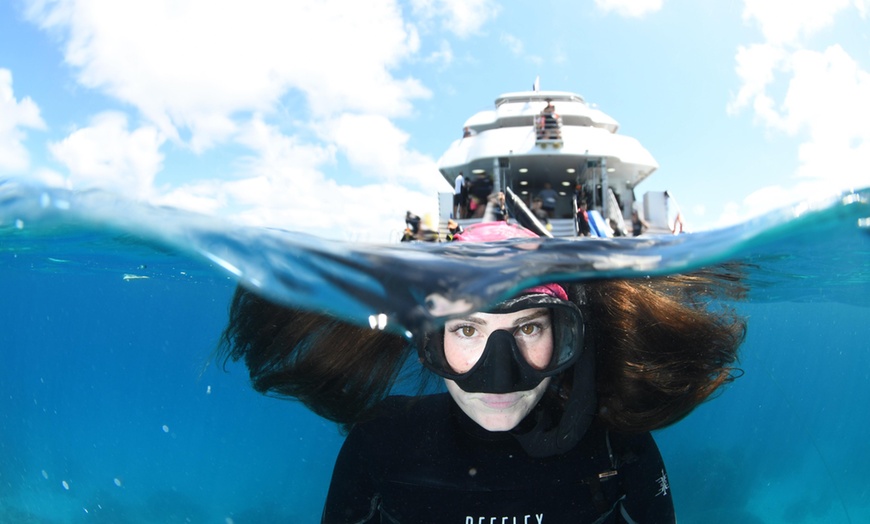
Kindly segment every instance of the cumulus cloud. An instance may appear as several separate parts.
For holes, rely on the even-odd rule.
[[[333,0],[280,3],[264,0],[253,0],[241,6],[203,0],[120,3],[109,0],[59,0],[51,2],[32,1],[28,16],[45,29],[58,33],[64,40],[64,58],[74,69],[80,83],[135,106],[168,137],[179,138],[178,128],[190,131],[192,147],[202,149],[229,138],[239,128],[234,115],[245,112],[271,112],[288,91],[297,91],[311,104],[306,109],[316,116],[352,111],[377,113],[393,116],[409,112],[413,99],[430,95],[414,78],[394,78],[389,71],[418,50],[419,38],[404,20],[398,7],[391,1],[365,2]]]
[[[117,112],[105,112],[94,117],[89,126],[76,130],[63,140],[49,144],[49,149],[53,156],[68,169],[68,184],[73,190],[98,187],[111,190],[131,198],[146,199],[152,196],[154,176],[162,169],[163,156],[159,150],[165,139],[154,126],[145,126],[129,131],[126,114]]]
[[[454,55],[452,47],[448,41],[442,40],[438,50],[430,53],[424,60],[428,63],[438,64],[443,69],[450,65],[454,59]]]
[[[12,86],[13,81],[11,72],[7,69],[0,68],[0,173],[24,173],[28,168],[30,163],[29,154],[23,143],[27,136],[21,128],[45,129],[45,124],[40,115],[40,111],[36,103],[27,96],[20,101],[16,100]]]
[[[802,45],[799,37],[819,30],[830,25],[835,14],[854,3],[847,0],[837,0],[825,3],[746,0],[744,18],[757,21],[765,38],[763,42],[739,47],[736,56],[736,70],[741,86],[729,107],[734,112],[749,105],[764,124],[793,135],[803,128],[813,137],[835,136],[848,140],[857,137],[861,139],[866,128],[862,121],[868,114],[868,74],[838,43],[821,50],[813,49]],[[776,89],[784,85],[785,89]]]
[[[543,59],[541,57],[527,53],[524,42],[519,38],[511,34],[506,33],[502,33],[499,38],[501,44],[503,44],[511,53],[532,63],[537,64],[543,63]]]
[[[410,209],[422,215],[436,215],[435,190],[449,191],[449,186],[438,187],[435,180],[440,179],[431,161],[424,157],[406,159],[407,151],[392,144],[389,133],[401,133],[382,117],[344,117],[328,126],[337,128],[328,134],[335,137],[335,144],[306,143],[297,137],[284,134],[276,127],[256,118],[242,127],[239,139],[253,151],[241,163],[236,180],[201,180],[178,187],[160,197],[159,203],[207,213],[219,212],[237,222],[254,226],[278,226],[336,239],[360,241],[385,241],[394,236],[396,240],[404,226],[404,212]],[[360,171],[356,184],[340,183],[324,175],[324,170],[334,164],[339,153],[345,153]],[[401,184],[395,182],[398,177],[406,177]]]
[[[351,115],[347,114],[324,126],[324,130],[342,152],[363,174],[373,179],[393,183],[399,183],[433,193],[438,190],[450,190],[439,174],[434,160],[417,152],[407,149],[406,144],[410,137],[386,118],[376,115]]]
[[[757,23],[766,41],[773,44],[779,44],[795,42],[801,37],[808,36],[832,24],[836,14],[852,5],[859,7],[865,0],[828,0],[821,2],[814,0],[744,0],[744,6],[743,17],[745,21]]]
[[[738,112],[746,106],[751,106],[759,118],[765,122],[773,122],[779,119],[772,96],[767,94],[768,87],[773,84],[777,70],[784,70],[787,57],[786,51],[777,46],[761,43],[739,47],[735,58],[737,75],[741,83],[741,87],[729,106],[729,111],[733,114]]]
[[[728,108],[735,113],[749,107],[759,123],[774,131],[803,139],[796,152],[800,164],[793,174],[794,184],[788,187],[768,186],[757,190],[740,203],[731,206],[732,211],[739,210],[745,216],[758,214],[793,201],[817,198],[846,189],[866,187],[869,181],[864,168],[870,161],[870,128],[866,124],[870,119],[870,75],[839,43],[816,49],[807,44],[807,37],[830,26],[836,15],[853,7],[862,18],[866,13],[867,1],[795,2],[745,0],[744,19],[759,26],[765,40],[738,48],[735,61],[740,87]],[[737,212],[723,215],[723,223],[732,222]]]
[[[870,119],[870,76],[840,45],[833,45],[823,51],[799,50],[789,56],[789,68],[792,74],[788,89],[782,102],[782,117],[780,121],[782,128],[792,134],[805,127],[814,141],[827,140],[846,144],[870,139],[870,128],[867,124]]]
[[[402,229],[405,210],[431,214],[436,191],[449,189],[436,170],[434,160],[408,147],[409,137],[393,121],[414,115],[413,101],[431,96],[429,90],[416,78],[396,74],[404,64],[421,58],[417,24],[438,19],[450,32],[464,37],[473,34],[499,10],[490,0],[413,2],[417,20],[405,19],[396,1],[309,0],[287,3],[253,0],[242,6],[205,0],[163,1],[119,4],[110,0],[27,0],[27,18],[56,37],[78,84],[134,107],[144,125],[132,130],[122,113],[104,113],[49,148],[57,160],[69,170],[65,183],[75,188],[99,186],[153,202],[227,216],[249,224],[302,229],[329,236],[344,235],[369,236]],[[161,148],[168,141],[199,154],[217,145],[246,149],[234,160],[234,179],[199,179],[154,187],[155,176],[162,168]],[[421,59],[448,64],[453,59],[450,44],[443,40],[439,51]],[[345,160],[351,171],[340,183],[325,174]]]
[[[411,209],[423,215],[432,215],[433,195],[420,193],[400,186],[388,184],[374,184],[362,186],[351,186],[326,179],[312,192],[305,192],[301,196],[296,187],[281,182],[286,178],[257,177],[244,179],[234,183],[227,183],[224,188],[228,200],[245,199],[250,195],[257,195],[259,205],[255,207],[249,205],[229,215],[237,222],[257,226],[282,224],[291,229],[313,234],[326,238],[357,241],[382,242],[399,239],[404,226],[403,219],[406,210]]]
[[[596,7],[605,12],[613,12],[621,16],[637,18],[660,10],[663,4],[663,0],[595,0]]]
[[[411,0],[412,9],[416,15],[425,21],[440,19],[444,29],[455,34],[460,37],[469,37],[480,31],[483,25],[489,20],[497,16],[500,9],[497,3],[492,0]]]

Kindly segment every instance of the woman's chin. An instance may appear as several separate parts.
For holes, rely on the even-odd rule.
[[[513,429],[518,425],[522,418],[517,416],[500,415],[496,416],[481,417],[481,420],[475,420],[479,425],[488,431],[497,432],[509,431]]]
[[[475,409],[472,417],[480,426],[489,431],[509,431],[515,428],[523,419],[527,414],[531,407],[525,405],[521,402],[494,403],[496,404],[480,402],[480,406],[474,406],[482,409]]]

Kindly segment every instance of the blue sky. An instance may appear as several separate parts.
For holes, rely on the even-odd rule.
[[[75,189],[102,187],[131,198],[217,215],[244,224],[289,228],[345,240],[389,241],[403,226],[404,212],[436,213],[437,191],[451,191],[435,164],[472,114],[490,107],[500,93],[527,90],[539,76],[542,89],[575,91],[620,122],[620,132],[637,138],[658,160],[661,168],[636,191],[669,190],[679,201],[690,229],[701,230],[729,225],[782,205],[842,189],[870,186],[870,0],[745,0],[741,2],[678,0],[608,0],[513,2],[490,0],[321,0],[218,2],[206,0],[15,0],[0,3],[0,177],[17,177]]]

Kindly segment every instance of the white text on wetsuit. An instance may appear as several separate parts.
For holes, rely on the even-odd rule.
[[[488,517],[482,516],[477,518],[470,516],[466,516],[465,524],[534,524],[532,523],[541,524],[543,521],[543,514],[536,514],[532,515],[516,516],[511,517],[507,516],[499,517]]]

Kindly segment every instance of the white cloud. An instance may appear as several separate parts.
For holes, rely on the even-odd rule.
[[[145,125],[128,131],[127,119],[117,112],[100,115],[90,124],[50,147],[53,153],[69,170],[66,184],[76,188],[98,186],[157,203],[229,216],[249,224],[302,229],[330,236],[366,233],[384,241],[388,231],[401,230],[406,209],[424,215],[434,211],[436,190],[448,190],[431,158],[408,148],[408,137],[391,119],[413,116],[413,101],[431,95],[417,79],[394,74],[404,63],[419,60],[420,36],[394,0],[359,2],[352,0],[312,0],[287,3],[253,0],[243,6],[199,0],[160,0],[130,4],[104,0],[30,0],[27,16],[45,30],[53,32],[62,45],[64,56],[81,85],[136,107]],[[241,145],[252,153],[233,162],[238,169],[233,180],[203,179],[154,187],[155,174],[163,167],[160,149],[167,139],[198,152],[223,144]],[[439,1],[421,9],[461,36],[475,33],[498,9],[488,0],[469,2]],[[346,159],[356,179],[346,185],[330,179],[323,173],[342,159]],[[447,41],[429,59],[449,64],[453,54]],[[287,134],[291,126],[299,135]]]
[[[434,51],[424,60],[428,63],[432,63],[439,64],[442,69],[450,65],[454,59],[454,55],[452,47],[448,41],[442,40],[438,51]]]
[[[724,211],[711,227],[718,228],[734,225],[776,210],[780,210],[794,204],[813,202],[824,202],[852,188],[857,189],[862,186],[840,187],[831,184],[821,178],[813,178],[806,180],[801,180],[796,183],[787,186],[777,185],[764,186],[750,193],[739,202],[729,202],[724,207]]]
[[[832,25],[836,14],[852,6],[864,17],[868,2],[837,0],[830,2],[794,2],[745,0],[744,19],[757,21],[766,41],[740,47],[736,55],[736,71],[742,85],[728,108],[732,113],[750,106],[758,122],[770,129],[800,139],[796,154],[799,164],[793,175],[794,184],[787,187],[779,185],[760,188],[750,194],[741,203],[732,203],[720,221],[720,226],[735,222],[737,217],[755,216],[793,202],[824,197],[846,190],[870,186],[870,178],[865,171],[870,162],[870,74],[838,44],[832,44],[823,49],[812,49],[803,39]]]
[[[136,107],[168,137],[177,138],[179,128],[191,131],[191,145],[198,150],[231,137],[238,127],[234,116],[247,112],[270,113],[289,90],[301,93],[310,103],[310,113],[317,117],[349,111],[368,112],[393,116],[410,112],[412,99],[428,96],[428,91],[414,78],[395,79],[389,72],[418,50],[419,39],[402,18],[400,10],[391,0],[368,2],[334,0],[278,3],[267,0],[253,0],[241,5],[206,0],[137,2],[133,3],[104,0],[58,0],[54,2],[32,1],[29,16],[43,27],[65,37],[65,59],[73,67],[81,84],[108,94]],[[297,118],[307,118],[308,114],[293,114]]]
[[[789,43],[796,41],[802,36],[808,36],[824,28],[828,27],[833,23],[835,15],[852,5],[863,11],[862,0],[856,0],[744,0],[744,6],[743,17],[745,21],[754,21],[758,23],[766,41],[774,44]]]
[[[153,202],[159,205],[171,207],[208,215],[220,215],[227,205],[227,195],[223,188],[226,183],[219,180],[212,179],[191,182],[183,185],[174,187],[154,198]]]
[[[729,105],[729,112],[736,113],[747,105],[752,106],[757,116],[766,123],[772,123],[779,120],[774,101],[766,92],[767,88],[775,81],[775,72],[783,69],[788,54],[778,46],[766,44],[754,44],[739,47],[735,58],[736,62],[736,73],[742,84],[735,98]]]
[[[105,112],[93,118],[89,126],[75,131],[61,141],[49,144],[50,151],[57,160],[65,165],[69,173],[69,186],[74,189],[80,189],[98,187],[111,190],[128,197],[146,199],[152,195],[154,177],[162,168],[163,156],[159,150],[165,139],[154,126],[144,126],[129,132],[126,114],[115,112]]]
[[[802,128],[809,129],[812,140],[847,144],[870,140],[870,75],[838,45],[833,45],[822,52],[799,50],[790,55],[789,66],[792,77],[782,105],[782,121],[786,131],[793,133]]]
[[[344,240],[383,242],[397,239],[404,226],[405,210],[412,209],[422,214],[430,214],[437,211],[428,209],[433,205],[435,195],[416,192],[392,184],[376,184],[353,187],[326,180],[319,186],[303,193],[296,188],[279,182],[275,179],[260,178],[250,179],[228,184],[225,189],[230,199],[246,198],[242,195],[272,196],[263,202],[230,215],[236,222],[257,226],[283,224],[289,229],[310,233],[323,237]]]
[[[500,37],[500,42],[506,46],[513,54],[517,55],[521,55],[525,51],[525,47],[522,41],[518,38],[512,35],[504,33]]]
[[[460,37],[468,37],[478,33],[486,22],[497,16],[500,8],[494,0],[411,0],[413,12],[425,22],[434,19],[442,19],[442,24],[444,29],[455,34]]]
[[[526,53],[524,42],[516,36],[506,33],[502,33],[499,38],[500,42],[508,48],[514,55],[527,60],[532,63],[539,64],[543,63],[543,59],[538,56]]]
[[[294,174],[295,182],[304,186],[308,176],[317,173],[325,165],[335,163],[335,147],[321,144],[304,143],[298,137],[285,135],[274,126],[268,124],[261,117],[257,116],[240,128],[238,141],[253,151],[256,155],[246,158],[246,174],[271,174],[276,167],[280,167],[280,174]],[[317,127],[323,126],[322,121]]]
[[[20,101],[16,100],[12,86],[12,73],[7,69],[0,68],[0,173],[23,173],[28,169],[30,162],[28,151],[23,145],[26,135],[20,128],[45,129],[45,125],[40,115],[40,111],[36,103],[27,96]]]
[[[200,181],[177,188],[159,199],[159,203],[210,214],[219,214],[239,224],[261,227],[281,227],[332,239],[377,242],[397,240],[404,226],[403,218],[406,210],[437,218],[435,195],[412,190],[394,184],[344,185],[328,179],[316,172],[305,173],[305,184],[297,184],[298,174],[289,166],[273,165],[268,174],[244,177],[233,181]]]
[[[629,17],[641,17],[650,13],[657,12],[662,8],[663,0],[595,0],[596,7],[605,12],[614,12],[622,16]]]
[[[277,128],[257,119],[241,127],[240,138],[255,153],[243,162],[237,179],[229,181],[197,181],[175,189],[159,198],[158,203],[229,217],[236,222],[254,226],[277,226],[341,240],[363,240],[384,242],[397,238],[404,226],[403,219],[406,210],[412,210],[420,215],[436,214],[435,179],[440,179],[432,161],[423,156],[407,159],[405,148],[393,145],[402,138],[390,138],[391,134],[402,134],[382,117],[343,117],[333,124],[337,129],[327,135],[337,137],[334,145],[305,144],[295,137],[284,135]],[[340,150],[362,170],[355,184],[341,184],[323,175],[323,169],[333,164]],[[445,181],[439,190],[450,191]],[[393,183],[398,176],[403,177],[402,184]],[[364,173],[372,183],[365,183]]]
[[[344,115],[334,121],[324,125],[325,136],[333,140],[348,160],[370,178],[384,182],[399,183],[433,193],[439,189],[443,191],[451,189],[438,173],[435,161],[424,155],[407,149],[406,145],[410,137],[386,118],[375,115]]]
[[[328,237],[358,240],[363,239],[385,241],[404,227],[403,219],[406,209],[422,214],[436,212],[436,190],[450,190],[445,181],[438,187],[439,175],[433,161],[422,155],[407,152],[402,145],[407,138],[384,117],[370,116],[344,116],[329,126],[335,128],[331,136],[336,144],[321,151],[300,146],[273,129],[262,142],[280,153],[258,156],[249,167],[250,176],[226,185],[228,201],[244,209],[233,216],[251,225],[279,224]],[[346,155],[359,177],[351,184],[341,184],[324,176],[319,168],[331,162],[336,149]]]

